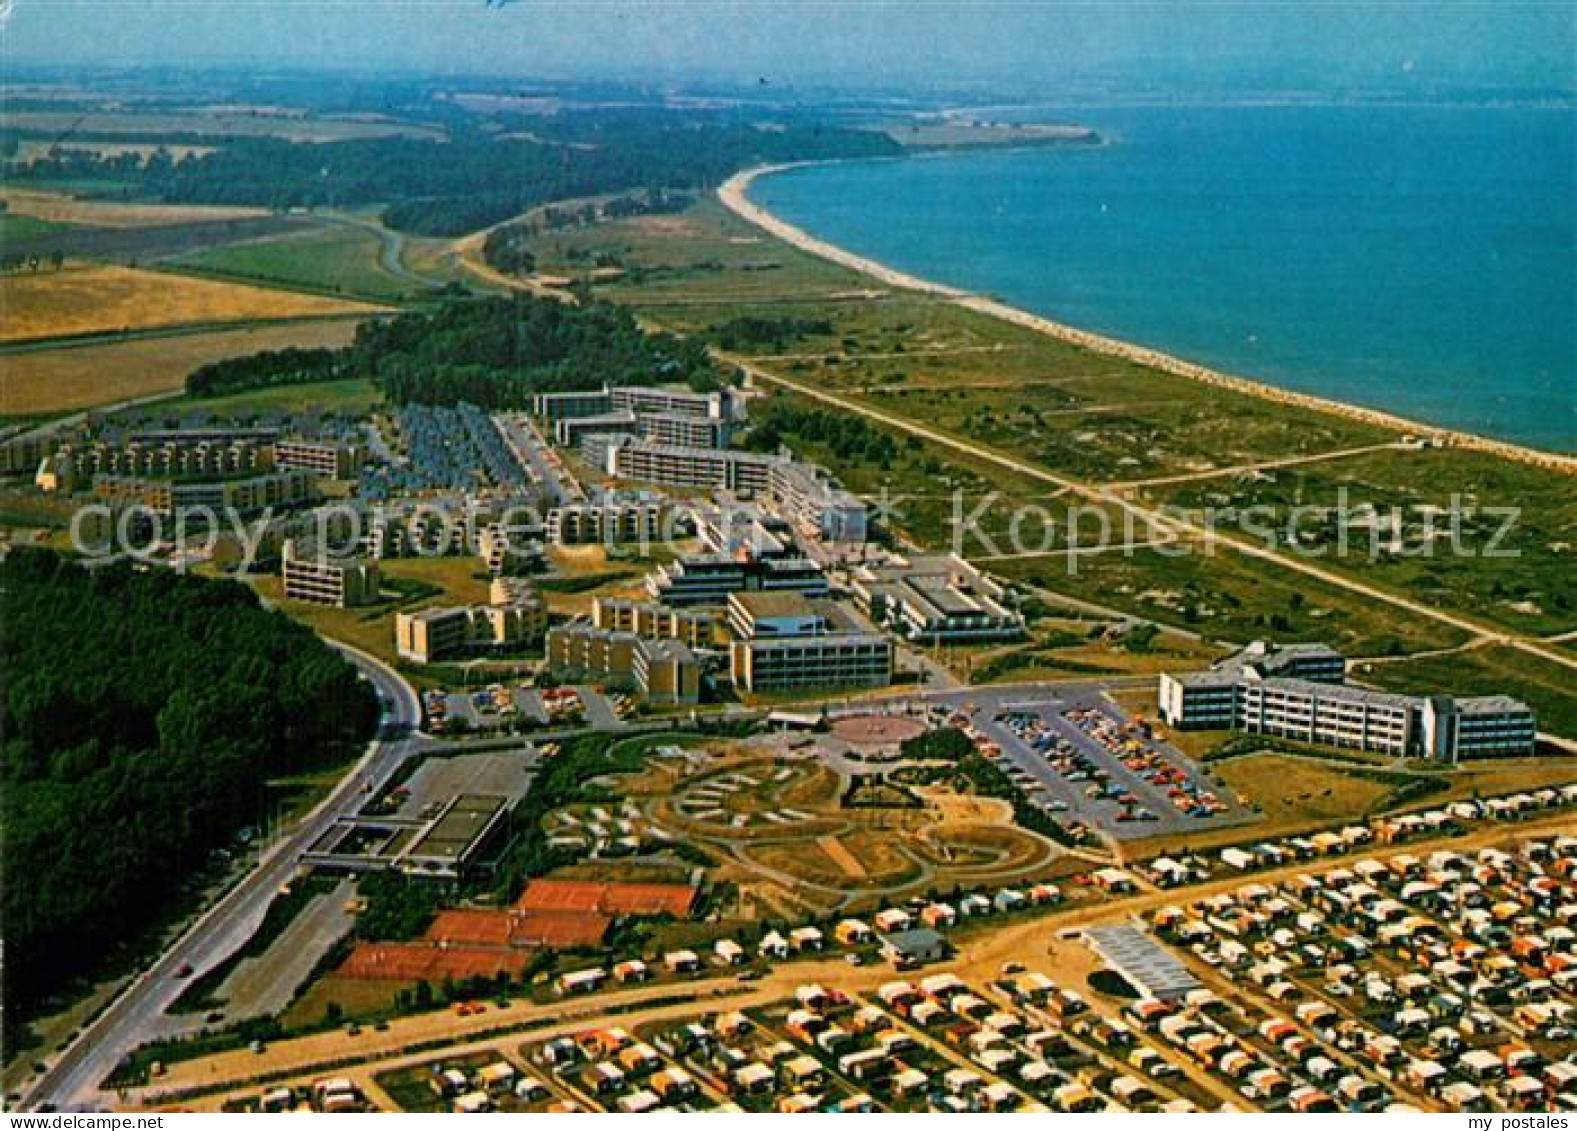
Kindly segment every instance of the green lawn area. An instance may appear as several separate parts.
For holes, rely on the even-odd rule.
[[[184,396],[161,402],[158,409],[176,414],[199,410],[230,417],[243,417],[259,413],[320,411],[348,415],[367,415],[383,403],[382,395],[369,380],[347,379],[336,381],[299,383],[211,397]]]
[[[70,229],[74,226],[60,222],[44,220],[36,217],[0,211],[0,251],[6,242]]]
[[[389,300],[412,297],[416,286],[385,269],[380,261],[381,243],[375,234],[362,228],[333,226],[271,238],[237,243],[187,254],[167,263],[171,267],[263,284],[273,284],[347,296]]]

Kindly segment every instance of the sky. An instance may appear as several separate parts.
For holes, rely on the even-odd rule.
[[[1051,94],[1080,83],[1314,88],[1365,86],[1503,86],[1572,89],[1577,83],[1577,3],[1459,0],[1167,0],[1044,0],[510,0],[500,9],[481,0],[1,0],[0,63],[11,65],[228,67],[232,66],[498,75],[550,79],[643,79],[660,82],[737,81],[848,88],[986,86]]]

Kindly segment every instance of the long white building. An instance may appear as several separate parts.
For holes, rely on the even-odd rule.
[[[1419,756],[1447,762],[1471,757],[1532,755],[1537,723],[1530,707],[1506,696],[1453,697],[1445,694],[1421,697],[1372,690],[1345,684],[1345,662],[1339,654],[1321,645],[1294,645],[1278,648],[1258,642],[1206,672],[1161,676],[1158,707],[1162,720],[1179,729],[1231,729],[1305,742],[1402,756]]]

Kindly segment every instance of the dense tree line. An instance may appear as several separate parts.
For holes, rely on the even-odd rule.
[[[568,303],[528,295],[452,300],[433,309],[360,324],[352,344],[343,348],[270,351],[202,366],[187,377],[187,393],[202,395],[307,381],[352,377],[371,379],[392,402],[452,405],[464,402],[491,410],[525,407],[534,392],[598,389],[604,384],[629,385],[675,382],[704,392],[720,387],[719,375],[702,341],[643,330],[625,307],[590,300]]]
[[[898,446],[891,435],[871,425],[859,417],[816,408],[799,408],[779,399],[767,401],[753,412],[753,427],[745,438],[746,446],[759,451],[774,451],[790,440],[824,446],[842,460],[888,466],[898,455]]]
[[[806,337],[831,335],[834,329],[829,319],[821,318],[767,317],[752,314],[731,319],[713,327],[708,332],[708,336],[725,350],[744,351],[765,349],[782,350]]]
[[[196,396],[216,396],[273,386],[333,379],[347,362],[340,351],[328,348],[289,347],[206,363],[189,373],[185,383],[186,393]]]
[[[368,738],[377,721],[376,697],[351,666],[306,628],[270,611],[243,585],[118,566],[89,572],[47,551],[21,548],[0,562],[0,670],[6,671],[0,753],[3,824],[4,989],[8,1035],[48,998],[166,910],[182,878],[267,811],[267,779],[341,763]]]
[[[105,181],[125,186],[124,196],[174,203],[247,204],[283,209],[393,201],[383,215],[390,227],[428,235],[454,235],[483,228],[547,202],[640,188],[697,189],[714,185],[739,169],[760,162],[891,155],[900,151],[897,143],[882,133],[826,127],[809,121],[739,121],[730,115],[652,110],[602,110],[523,118],[507,137],[458,126],[445,141],[399,137],[302,144],[269,137],[230,137],[212,152],[173,159],[169,153],[101,155],[86,149],[60,149],[33,161],[9,160],[0,165],[6,181],[47,180]]]

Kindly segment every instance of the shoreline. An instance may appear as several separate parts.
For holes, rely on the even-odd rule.
[[[716,196],[724,207],[747,222],[798,249],[873,278],[889,286],[941,298],[968,309],[1090,351],[1263,400],[1335,416],[1453,447],[1486,453],[1577,478],[1577,455],[1567,455],[1410,419],[1394,413],[1287,389],[1265,382],[1222,372],[1158,350],[1064,324],[970,291],[903,272],[818,238],[778,217],[750,199],[748,190],[759,177],[830,162],[803,161],[759,166],[736,173],[719,186]]]

